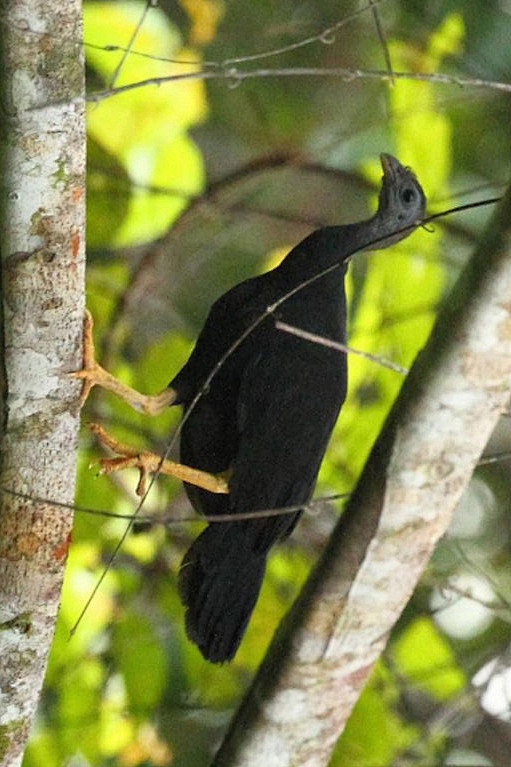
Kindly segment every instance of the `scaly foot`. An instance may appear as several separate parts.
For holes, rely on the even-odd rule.
[[[159,395],[144,395],[118,380],[97,363],[95,357],[95,350],[93,338],[93,319],[91,313],[86,309],[84,321],[83,350],[83,369],[66,374],[70,377],[83,380],[83,387],[80,397],[80,406],[83,407],[92,387],[98,385],[115,393],[131,405],[135,410],[143,412],[149,415],[157,415],[168,406],[172,405],[177,397],[173,388],[167,387]]]
[[[99,459],[100,473],[107,474],[129,468],[138,468],[140,476],[136,491],[139,496],[143,496],[146,491],[148,474],[152,472],[174,477],[214,493],[228,493],[229,489],[227,477],[227,473],[214,475],[165,459],[153,453],[142,452],[135,448],[123,444],[110,435],[98,424],[91,424],[89,428],[98,438],[102,444],[117,453],[120,457],[109,459]]]

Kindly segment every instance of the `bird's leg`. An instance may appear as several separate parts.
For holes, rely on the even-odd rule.
[[[98,385],[113,392],[122,398],[136,410],[151,415],[157,415],[168,406],[172,405],[177,397],[175,391],[169,387],[165,388],[159,395],[144,395],[128,385],[121,382],[99,365],[95,358],[95,350],[92,331],[93,327],[92,315],[86,310],[84,321],[83,354],[83,369],[66,374],[70,377],[83,380],[83,387],[80,399],[80,405],[83,406],[93,386]]]
[[[142,496],[146,493],[147,478],[148,474],[157,472],[164,475],[171,476],[214,493],[229,493],[228,478],[228,471],[215,475],[177,463],[150,452],[142,452],[137,449],[120,442],[110,435],[98,424],[91,424],[90,429],[98,438],[101,444],[118,453],[120,457],[109,459],[104,458],[98,460],[101,475],[129,468],[137,468],[141,474],[136,491],[138,495]]]
[[[141,472],[136,494],[145,495],[147,474],[156,472],[173,477],[215,493],[229,493],[227,472],[215,475],[168,460],[164,460],[154,453],[142,452],[135,448],[122,444],[109,434],[99,425],[93,423],[90,428],[102,444],[117,453],[120,457],[109,459],[99,459],[100,473],[106,474],[128,468],[136,468]],[[93,327],[92,315],[86,310],[84,321],[83,366],[81,370],[66,374],[70,377],[83,380],[83,387],[79,404],[83,406],[93,386],[97,385],[112,391],[123,399],[136,410],[151,415],[156,415],[176,401],[176,393],[170,386],[157,395],[144,395],[131,387],[119,381],[96,362],[92,331]]]

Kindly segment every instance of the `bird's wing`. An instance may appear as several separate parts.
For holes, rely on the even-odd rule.
[[[245,370],[238,398],[238,425],[240,436],[230,484],[230,504],[232,513],[280,507],[304,503],[310,498],[330,434],[345,396],[346,378],[345,358],[336,352],[276,331],[271,336],[267,345],[255,355]],[[268,547],[278,538],[288,534],[296,521],[296,516],[288,515],[250,523],[249,528],[255,531],[257,548]]]
[[[181,433],[181,462],[207,472],[216,473],[230,469],[236,453],[238,442],[238,428],[236,414],[237,398],[240,378],[251,349],[258,346],[253,335],[242,349],[237,349],[216,369],[218,363],[256,317],[264,311],[265,289],[265,280],[255,278],[239,285],[218,299],[211,309],[203,329],[189,360],[170,384],[176,390],[179,402],[185,406],[185,412],[214,370],[215,374],[186,418]],[[192,505],[198,510],[208,515],[229,512],[228,502],[226,496],[216,496],[206,491],[187,486],[187,492]]]
[[[192,400],[200,386],[212,372],[219,361],[236,342],[251,323],[264,312],[265,306],[272,299],[271,282],[266,275],[262,275],[239,284],[220,297],[212,306],[193,350],[187,362],[169,384],[177,393],[177,403],[186,405]],[[229,360],[226,360],[215,376],[216,381],[220,380],[229,366]],[[215,386],[215,380],[211,383]]]

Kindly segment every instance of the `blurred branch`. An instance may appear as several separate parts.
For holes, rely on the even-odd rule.
[[[122,293],[112,312],[109,325],[109,331],[102,339],[100,361],[108,366],[108,359],[112,349],[111,339],[115,338],[117,327],[131,306],[138,303],[140,296],[144,294],[145,287],[155,269],[158,262],[163,256],[170,243],[179,232],[180,228],[200,206],[210,203],[220,193],[230,188],[239,182],[260,172],[289,165],[293,163],[297,158],[295,154],[287,152],[277,152],[252,159],[221,178],[208,184],[202,195],[190,197],[190,204],[178,217],[173,223],[167,234],[149,247],[133,270],[126,288]]]
[[[480,466],[484,465],[488,465],[500,462],[507,461],[511,460],[511,451],[503,451],[503,452],[496,454],[486,456],[482,456],[478,464]]]
[[[251,62],[284,54],[303,48],[314,43],[322,43],[329,46],[335,42],[337,32],[351,21],[371,9],[374,17],[377,21],[377,28],[379,24],[377,6],[384,0],[369,0],[368,4],[361,7],[348,14],[334,24],[325,28],[320,32],[289,44],[268,50],[242,56],[229,58],[219,61],[203,61],[201,66],[222,69],[230,67],[236,64]],[[122,58],[123,62],[129,54],[157,61],[183,65],[190,64],[194,65],[198,62],[159,56],[133,50],[132,45],[147,12],[146,8],[127,47],[112,45],[101,46],[92,43],[84,42],[84,46],[108,52],[122,52],[126,55]],[[148,0],[147,6],[155,5],[154,0]]]
[[[375,0],[370,0],[370,5],[375,24],[376,29],[382,48],[387,69],[391,84],[394,85],[395,81],[392,66],[388,44],[383,27],[380,20],[379,11]]]
[[[362,79],[378,80],[383,82],[402,80],[485,89],[511,93],[511,83],[486,79],[436,73],[402,72],[378,70],[338,67],[286,67],[243,70],[233,66],[227,69],[211,70],[202,70],[151,78],[87,94],[87,101],[96,103],[119,94],[147,86],[159,86],[170,83],[199,80],[225,80],[228,87],[238,87],[244,80],[276,77],[329,77],[338,78],[349,82]],[[42,103],[32,109],[42,108],[49,105]]]
[[[511,371],[511,188],[442,310],[425,349],[417,359],[366,464],[356,488],[322,556],[276,636],[213,764],[220,767],[268,765],[278,753],[280,767],[296,764],[318,767],[327,764],[332,750],[365,683],[436,544],[448,526],[453,511],[509,398]]]
[[[146,4],[136,25],[132,33],[127,46],[124,50],[122,55],[108,83],[108,87],[113,88],[121,72],[123,66],[129,56],[136,39],[140,31],[148,12],[154,5],[153,0],[146,0]]]
[[[371,9],[374,16],[377,12],[377,6],[384,0],[369,0],[368,4],[361,7],[348,14],[334,24],[324,29],[320,32],[316,34],[290,44],[273,49],[244,56],[229,58],[219,62],[210,62],[208,66],[218,67],[222,69],[226,69],[240,63],[248,63],[294,51],[314,43],[322,43],[325,45],[331,45],[335,42],[337,33],[341,28],[354,19]]]

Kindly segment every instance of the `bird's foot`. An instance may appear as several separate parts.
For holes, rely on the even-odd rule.
[[[95,349],[93,337],[93,319],[91,313],[86,309],[84,320],[83,347],[83,369],[66,374],[69,377],[82,380],[83,386],[80,398],[80,408],[84,405],[92,388],[97,385],[113,392],[130,404],[135,410],[143,412],[149,415],[157,415],[165,408],[173,404],[176,398],[176,393],[169,386],[157,395],[144,395],[117,379],[97,363],[95,356]]]
[[[109,459],[103,458],[96,462],[100,465],[99,474],[107,474],[129,468],[135,468],[139,470],[140,475],[136,490],[137,495],[144,496],[147,488],[147,478],[150,473],[156,473],[174,477],[186,482],[214,493],[229,493],[227,473],[215,475],[171,461],[153,453],[140,451],[136,448],[123,444],[109,434],[98,424],[91,424],[90,429],[97,437],[101,443],[119,455],[119,457]]]
[[[103,375],[107,372],[96,362],[95,355],[95,347],[93,337],[93,319],[91,313],[86,308],[84,317],[83,330],[83,366],[81,370],[71,372],[66,374],[69,378],[81,379],[83,383],[82,391],[80,395],[80,407],[83,407],[93,386],[101,384]]]

